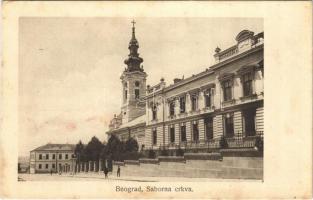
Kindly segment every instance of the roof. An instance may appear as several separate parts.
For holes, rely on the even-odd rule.
[[[54,144],[48,143],[48,144],[38,147],[35,149],[31,151],[39,151],[43,150],[45,151],[50,150],[54,151],[58,150],[65,151],[73,151],[75,150],[75,146],[77,145],[73,144]]]
[[[116,129],[114,129],[110,131],[107,132],[112,132],[123,129],[128,128],[129,128],[140,125],[141,124],[145,124],[146,122],[146,114],[144,114],[134,119],[133,120],[126,123],[124,123]]]

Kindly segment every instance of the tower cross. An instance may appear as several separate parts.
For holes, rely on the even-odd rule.
[[[133,28],[136,22],[133,20],[130,22],[133,24]]]

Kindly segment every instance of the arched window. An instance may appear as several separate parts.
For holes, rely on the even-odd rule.
[[[138,87],[140,86],[140,82],[139,81],[135,81],[135,86]]]
[[[140,95],[140,93],[139,89],[135,89],[135,99],[139,99]]]

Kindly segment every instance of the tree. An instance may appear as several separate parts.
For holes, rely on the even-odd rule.
[[[139,147],[138,146],[137,140],[133,138],[130,138],[126,141],[125,146],[125,151],[128,152],[137,152]]]
[[[100,156],[102,150],[104,145],[100,142],[98,138],[94,136],[91,139],[87,145],[85,149],[85,153],[88,161],[95,161],[99,160]]]
[[[77,162],[80,163],[82,161],[84,161],[84,146],[82,142],[81,143],[81,139],[76,146],[74,152],[75,156],[76,154]]]
[[[106,150],[105,151],[109,160],[121,160],[121,155],[124,151],[124,146],[123,142],[121,142],[117,136],[113,135],[111,135],[106,146]]]
[[[108,159],[109,153],[108,154],[108,149],[107,145],[103,144],[103,147],[100,153],[100,158],[103,159]]]

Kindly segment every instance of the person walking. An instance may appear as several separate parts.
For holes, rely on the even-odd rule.
[[[117,177],[120,177],[120,169],[121,171],[120,166],[118,166],[117,173]]]
[[[108,168],[106,166],[104,169],[105,179],[108,178]]]

